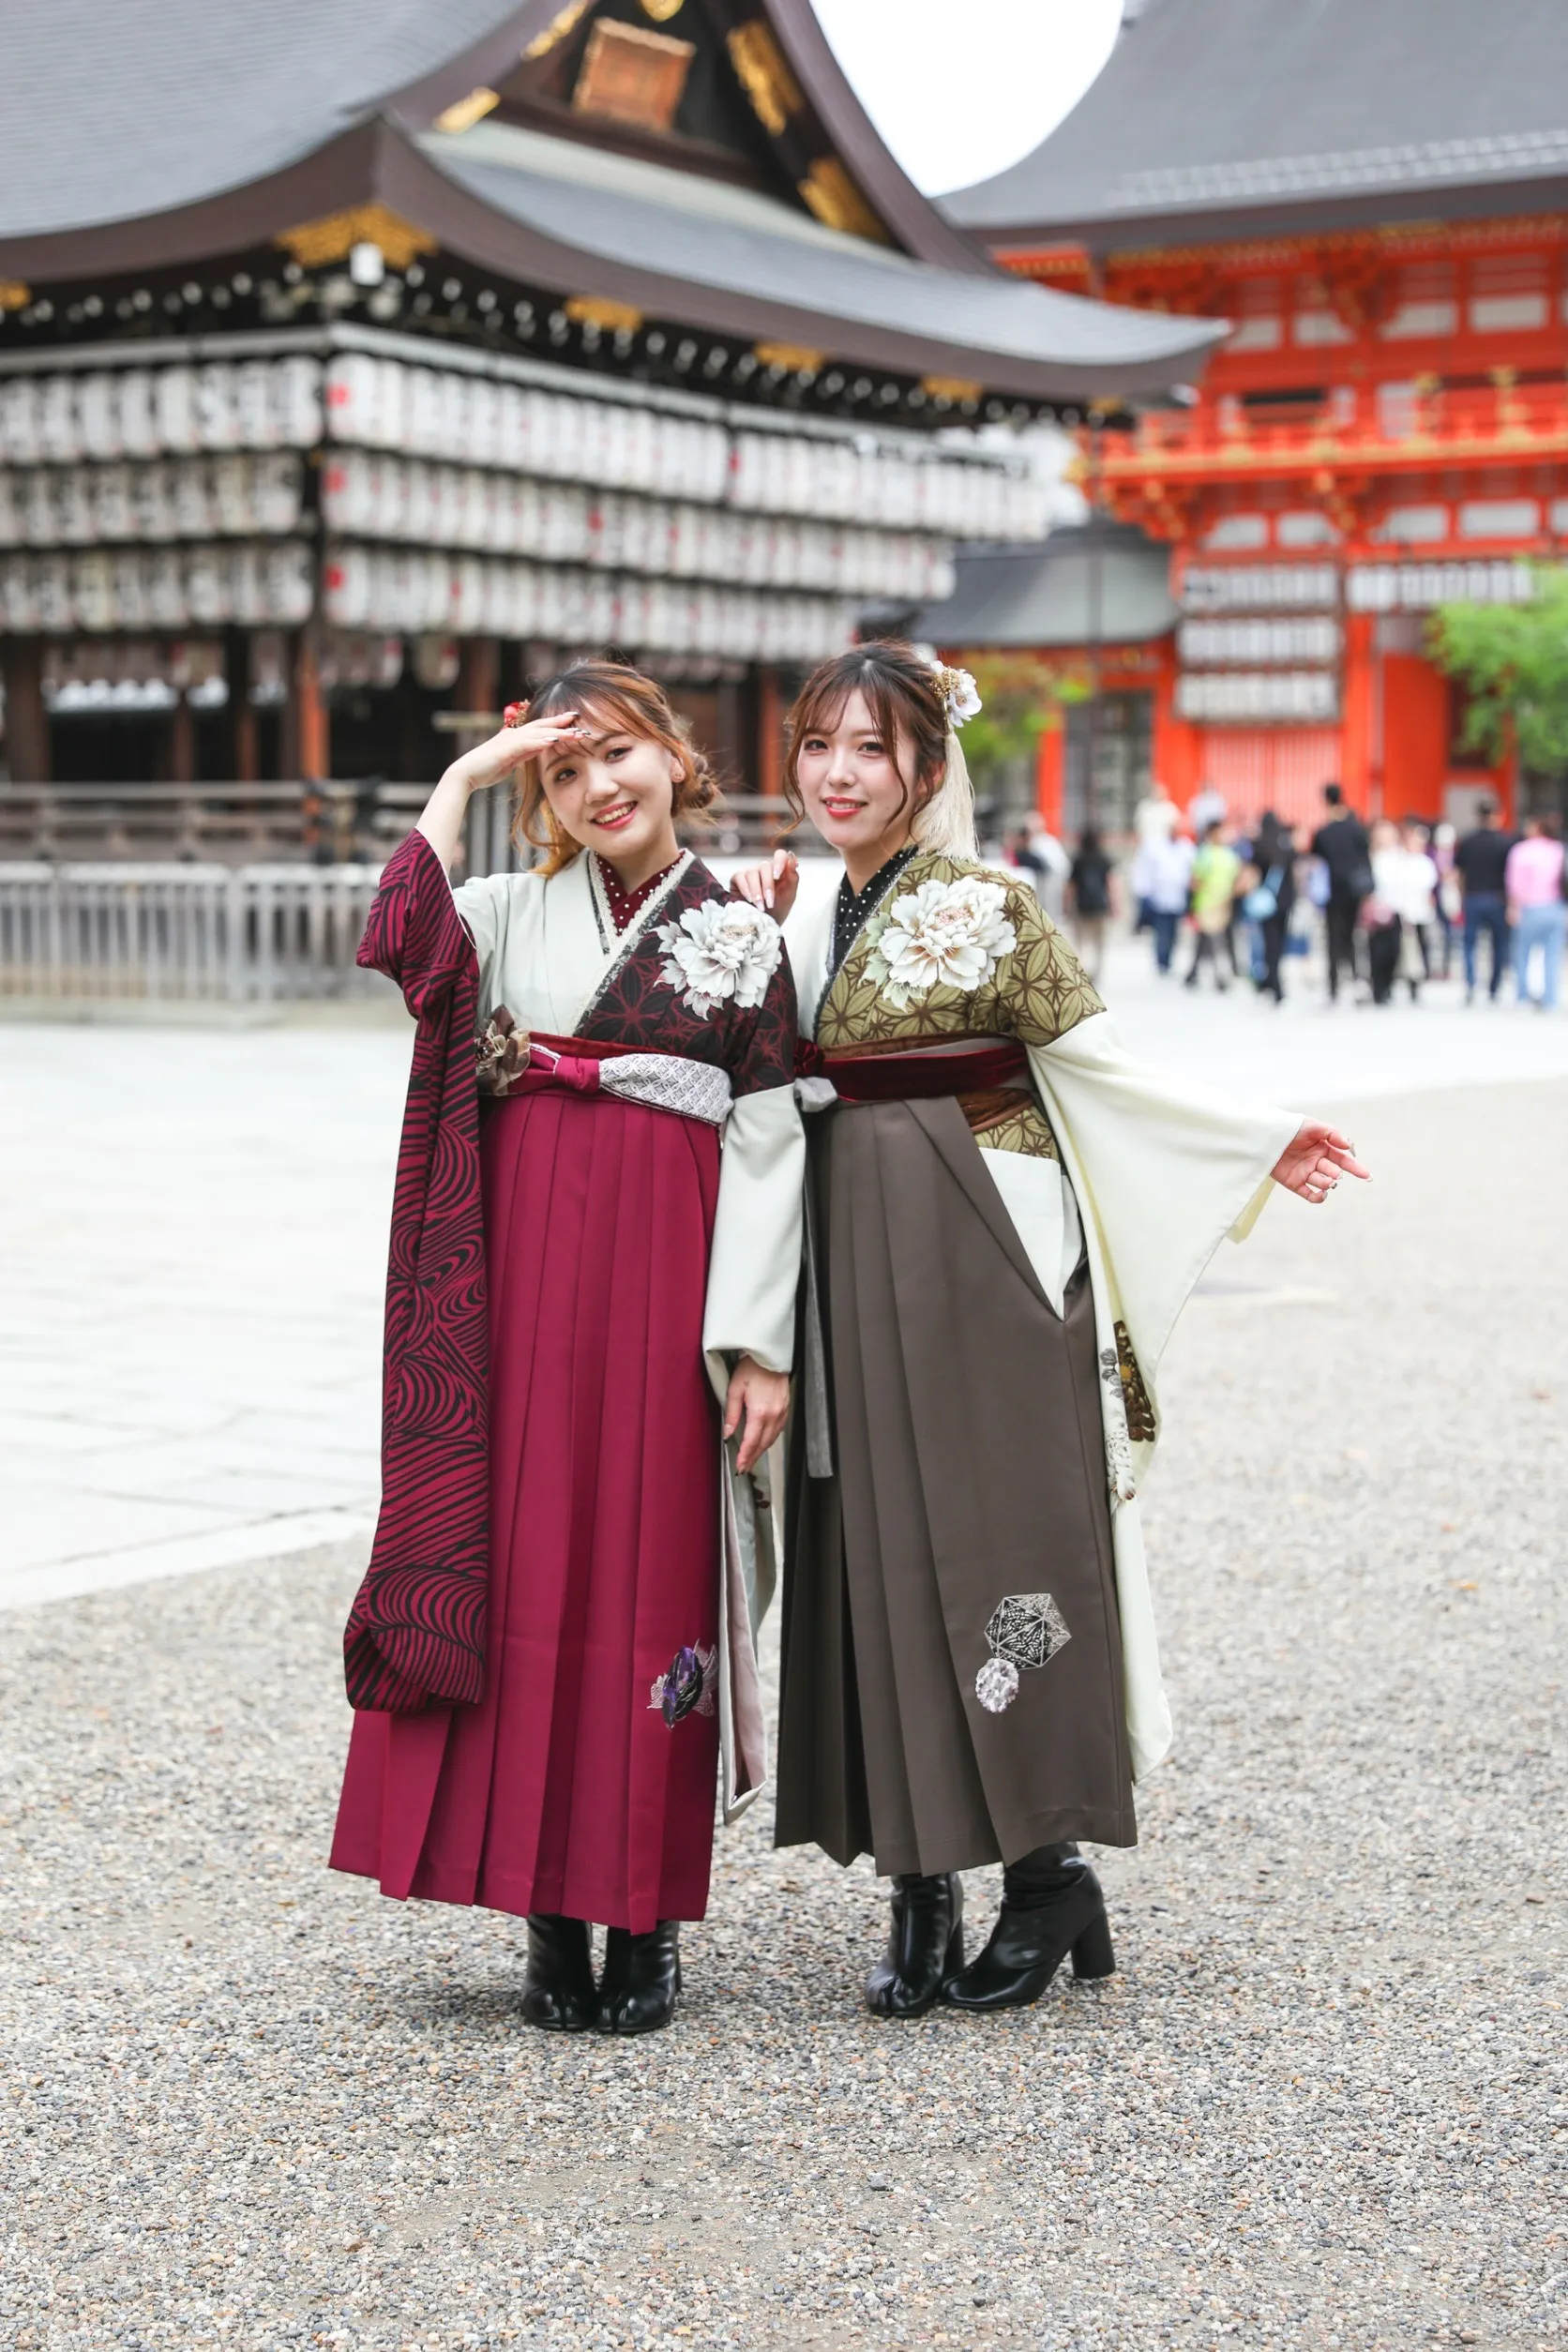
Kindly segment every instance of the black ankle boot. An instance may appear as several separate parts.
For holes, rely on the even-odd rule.
[[[583,2030],[593,2023],[596,2002],[587,1923],[563,1915],[542,1914],[527,1917],[528,1956],[521,2002],[522,2014],[528,2022],[546,2028],[569,2031]]]
[[[642,1935],[613,1927],[607,1931],[605,1960],[598,1994],[597,2023],[601,2030],[624,2034],[642,2033],[662,2028],[670,2022],[682,1983],[678,1943],[679,1922],[667,1920]]]
[[[962,1882],[957,1874],[927,1876],[911,1874],[894,1877],[889,1937],[883,1956],[866,1981],[865,1999],[873,2015],[912,2019],[927,2013],[938,1998],[944,1976],[962,1966]]]
[[[1071,1845],[1042,1848],[1004,1870],[1003,1896],[999,1919],[983,1952],[969,1968],[951,1977],[942,1989],[943,2000],[961,2009],[981,2012],[1031,2004],[1039,1998],[1070,1951],[1075,1978],[1098,1978],[1113,1973],[1115,1962],[1102,1890],[1092,1867]]]

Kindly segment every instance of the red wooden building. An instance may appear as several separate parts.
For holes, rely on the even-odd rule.
[[[1152,310],[1229,317],[1233,331],[1186,403],[1144,416],[1131,433],[1103,431],[1088,462],[1104,509],[1169,546],[1178,622],[1159,649],[1146,731],[1152,766],[1180,799],[1213,782],[1240,815],[1269,805],[1302,821],[1317,812],[1322,781],[1337,776],[1364,809],[1462,817],[1480,790],[1514,787],[1458,746],[1458,695],[1425,654],[1427,616],[1440,601],[1527,597],[1530,558],[1556,555],[1568,528],[1568,10],[1549,0],[1514,0],[1496,9],[1454,0],[1149,0],[1129,17],[1106,71],[1057,131],[1010,171],[945,201],[948,211],[1013,268],[1041,283]]]

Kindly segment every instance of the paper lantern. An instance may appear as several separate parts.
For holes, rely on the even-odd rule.
[[[179,628],[185,626],[189,617],[181,551],[173,548],[159,548],[148,560],[145,574],[149,625],[160,628]]]
[[[124,455],[119,406],[119,376],[108,371],[93,371],[77,379],[77,414],[82,453],[86,457],[99,461],[116,460]]]
[[[176,366],[161,370],[152,379],[157,429],[160,447],[174,454],[192,453],[199,447],[195,404],[194,370],[188,366]]]
[[[147,557],[136,550],[119,550],[111,557],[113,626],[123,629],[141,629],[152,625]]]
[[[476,466],[489,468],[500,463],[501,431],[500,386],[486,377],[464,378],[467,387],[467,413],[463,438],[453,445],[451,455],[464,454]]]
[[[230,581],[221,550],[209,545],[188,549],[185,552],[184,577],[187,603],[193,622],[204,626],[221,624],[230,618]]]
[[[210,466],[199,458],[179,460],[172,469],[172,492],[175,535],[185,538],[206,537],[218,528]]]
[[[54,476],[52,471],[36,469],[21,477],[23,535],[29,546],[41,548],[54,545],[58,538],[54,496]]]
[[[175,467],[172,461],[157,461],[133,468],[129,479],[133,535],[140,540],[155,543],[176,536],[174,519]]]
[[[362,627],[369,616],[371,579],[370,563],[368,550],[349,544],[335,544],[324,552],[322,575],[323,605],[325,617],[335,626],[348,628]]]
[[[227,536],[246,536],[257,528],[255,512],[253,465],[249,456],[231,454],[217,459],[209,467],[217,528]]]
[[[528,409],[526,396],[521,386],[508,384],[496,385],[496,464],[505,469],[520,472],[529,461]]]
[[[251,493],[256,528],[264,534],[292,532],[298,526],[303,498],[303,468],[299,458],[290,451],[260,456],[250,461]]]
[[[194,369],[192,380],[192,412],[197,446],[207,451],[221,452],[237,448],[243,444],[237,402],[234,369],[227,363],[214,362]]]
[[[326,431],[331,441],[363,446],[373,440],[379,400],[378,365],[371,355],[356,353],[340,353],[334,356],[325,373],[324,395]]]
[[[281,446],[300,448],[313,447],[323,437],[324,430],[322,367],[319,361],[305,355],[291,355],[273,364],[272,384],[278,443]]]
[[[78,460],[83,454],[76,399],[76,379],[70,375],[42,378],[38,386],[38,425],[39,454],[47,462],[68,463]]]
[[[147,369],[131,368],[119,372],[117,387],[118,433],[124,455],[128,458],[149,458],[157,456],[161,445],[158,434],[155,380]]]
[[[384,358],[379,363],[378,446],[384,451],[399,452],[406,446],[407,419],[406,411],[409,396],[409,370],[399,362]]]
[[[430,690],[440,691],[449,689],[456,682],[460,666],[460,650],[456,641],[447,635],[426,632],[417,639],[414,647],[414,667],[418,685]]]
[[[573,399],[561,399],[554,401],[554,421],[551,473],[564,479],[578,480],[583,477],[586,425],[583,404]]]
[[[38,426],[39,380],[30,377],[0,380],[0,456],[8,465],[36,465],[41,459]]]
[[[78,464],[61,469],[54,477],[55,521],[58,538],[67,544],[90,545],[98,536],[92,499],[92,469]]]
[[[0,467],[0,549],[13,548],[24,543],[23,503],[19,494],[21,484],[19,475],[8,470]]]

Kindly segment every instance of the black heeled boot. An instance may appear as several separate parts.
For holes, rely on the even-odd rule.
[[[1093,1868],[1071,1844],[1043,1847],[1005,1869],[1001,1914],[985,1948],[970,1967],[950,1977],[942,1991],[945,2001],[963,2010],[982,2012],[1032,2004],[1039,1998],[1070,1951],[1075,1978],[1093,1979],[1113,1973],[1115,1961],[1102,1890]]]
[[[962,1881],[956,1873],[932,1876],[910,1874],[894,1877],[889,1937],[882,1959],[866,1979],[865,2002],[874,2015],[914,2019],[931,2009],[940,1994],[944,1977],[962,1965]]]
[[[601,2030],[624,2034],[642,2033],[659,2028],[670,2023],[681,1987],[678,1921],[664,1921],[648,1933],[637,1934],[611,1926],[607,1932],[605,1961],[598,1993],[597,2022]]]
[[[526,2021],[544,2028],[568,2031],[583,2030],[593,2024],[596,2001],[587,1922],[562,1915],[543,1914],[527,1917],[528,1954],[520,2008]]]

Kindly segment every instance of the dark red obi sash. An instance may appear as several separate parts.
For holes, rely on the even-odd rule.
[[[796,1075],[828,1078],[841,1100],[853,1104],[957,1096],[1001,1088],[1029,1089],[1027,1048],[1018,1040],[1005,1039],[983,1044],[939,1045],[904,1051],[864,1054],[825,1053],[810,1040],[800,1040],[796,1051]]]

